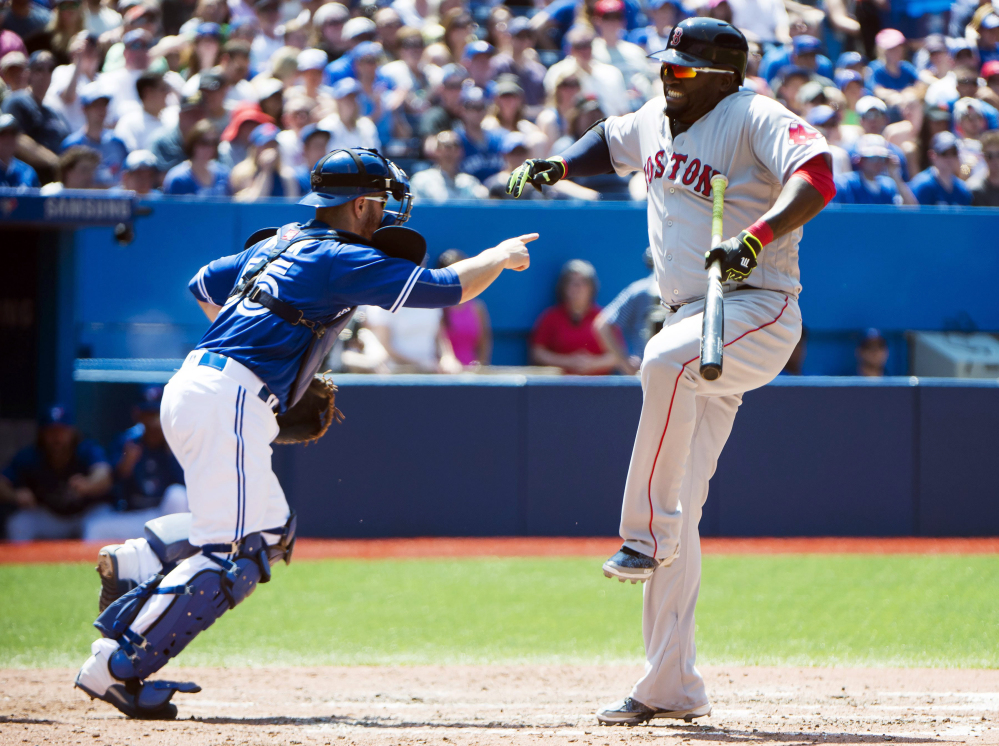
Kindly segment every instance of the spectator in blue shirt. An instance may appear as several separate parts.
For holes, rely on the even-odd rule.
[[[120,186],[112,188],[112,191],[128,190],[134,192],[138,195],[155,197],[162,194],[157,188],[161,175],[158,169],[158,160],[152,152],[147,150],[134,150],[126,157],[122,172],[122,181]]]
[[[7,537],[13,541],[30,541],[40,539],[86,538],[87,520],[102,511],[98,504],[107,500],[112,483],[112,473],[103,449],[96,443],[82,438],[65,407],[54,405],[46,411],[39,424],[37,443],[20,450],[0,476],[0,501],[14,504],[19,508],[7,521]]]
[[[876,95],[883,96],[884,90],[900,91],[913,85],[919,80],[919,74],[915,67],[904,59],[906,39],[900,31],[888,28],[879,32],[875,38],[880,58],[869,65],[868,86]]]
[[[188,159],[169,170],[164,178],[163,191],[169,195],[225,196],[231,195],[229,184],[230,172],[216,161],[218,152],[219,136],[213,124],[207,120],[201,120],[195,124],[187,134],[184,141],[184,150]]]
[[[160,402],[163,391],[159,386],[144,389],[141,401],[133,410],[135,425],[117,437],[110,450],[114,476],[113,509],[91,519],[88,526],[88,537],[92,540],[125,539],[142,537],[145,523],[166,514],[188,512],[188,507],[183,470],[172,453],[164,437],[160,420]]]
[[[999,59],[999,15],[992,13],[983,18],[979,26],[979,31],[978,52],[981,63],[985,63]]]
[[[878,98],[873,96],[864,96],[857,103],[855,109],[856,113],[860,118],[860,122],[865,134],[883,135],[884,130],[888,123],[887,108],[886,104]],[[887,143],[888,150],[899,160],[903,180],[908,181],[909,175],[906,155],[902,149],[893,143]],[[856,159],[856,142],[847,149],[852,159]]]
[[[891,160],[891,156],[884,138],[879,135],[864,135],[859,140],[856,148],[857,160],[857,170],[836,177],[837,194],[833,200],[842,204],[917,204],[901,177],[899,165]]]
[[[483,90],[472,85],[464,88],[461,94],[462,110],[461,114],[462,124],[455,130],[461,141],[465,155],[461,165],[461,171],[476,177],[480,181],[484,181],[504,168],[502,153],[503,132],[499,130],[485,131],[482,126],[486,111],[486,101]]]
[[[940,132],[934,136],[928,153],[931,166],[914,177],[909,185],[915,197],[921,205],[970,205],[972,201],[972,194],[958,176],[961,163],[959,155],[957,138],[951,132]]]
[[[0,186],[11,187],[38,188],[40,184],[36,173],[32,167],[14,157],[17,146],[17,138],[20,131],[18,122],[11,114],[0,114]]]
[[[83,87],[78,97],[81,104],[86,122],[85,126],[62,141],[61,152],[75,146],[85,146],[99,152],[101,160],[93,180],[97,186],[108,188],[115,185],[120,181],[122,168],[128,152],[123,142],[111,130],[104,127],[111,95],[98,80]]]
[[[304,126],[299,134],[302,145],[303,160],[305,164],[297,172],[301,193],[306,194],[312,191],[311,180],[311,170],[320,159],[329,151],[328,146],[331,136],[329,132],[320,128],[315,123]]]
[[[652,335],[652,314],[658,307],[661,299],[654,272],[644,278],[633,282],[623,290],[599,313],[594,321],[594,330],[605,346],[615,357],[618,371],[629,376],[637,373],[641,365],[645,346]],[[654,268],[651,248],[647,248],[643,257],[646,266],[651,272]]]
[[[834,70],[831,60],[827,57],[819,53],[822,45],[820,40],[810,35],[798,35],[793,38],[790,47],[775,47],[765,54],[760,64],[759,73],[770,84],[777,77],[781,70],[789,66],[802,68],[830,80],[834,78]]]

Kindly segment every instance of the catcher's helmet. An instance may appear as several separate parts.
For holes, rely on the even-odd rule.
[[[722,68],[734,70],[739,76],[740,81],[744,79],[748,60],[748,43],[745,37],[737,28],[721,20],[703,17],[694,17],[682,21],[676,25],[670,33],[666,49],[649,55],[650,59],[683,67]]]
[[[316,163],[311,173],[310,183],[313,190],[300,200],[299,204],[317,207],[328,207],[340,205],[362,196],[386,191],[391,199],[398,203],[398,209],[390,210],[386,204],[382,226],[401,225],[408,220],[412,207],[412,196],[407,175],[403,170],[374,150],[368,149],[352,148],[335,150],[325,156]]]

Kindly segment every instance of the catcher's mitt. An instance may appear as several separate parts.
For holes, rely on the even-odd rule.
[[[338,389],[331,378],[324,374],[320,374],[313,377],[301,399],[284,413],[277,416],[280,431],[274,442],[279,444],[308,443],[317,440],[323,436],[333,421],[342,422],[345,418],[343,414],[335,405],[335,395]]]

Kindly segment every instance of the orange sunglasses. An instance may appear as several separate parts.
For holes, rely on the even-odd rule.
[[[706,73],[731,73],[731,70],[697,67],[686,67],[668,63],[663,63],[661,73],[664,76],[667,71],[671,72],[673,77],[679,79],[687,79],[694,78],[699,72]]]

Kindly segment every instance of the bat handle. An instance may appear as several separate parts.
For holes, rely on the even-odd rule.
[[[724,313],[720,263],[716,259],[709,267],[701,340],[700,373],[705,380],[714,381],[721,376],[724,341],[723,336]]]

